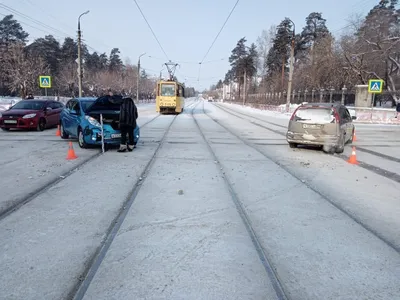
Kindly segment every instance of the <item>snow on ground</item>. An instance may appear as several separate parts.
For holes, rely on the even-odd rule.
[[[47,129],[42,132],[16,130],[12,130],[7,132],[0,130],[0,166],[3,174],[7,174],[7,176],[2,176],[0,183],[0,213],[27,197],[34,191],[38,190],[44,185],[53,181],[74,168],[81,163],[89,159],[98,153],[100,149],[80,149],[76,140],[72,140],[74,145],[74,150],[78,158],[77,160],[67,161],[68,141],[56,136],[56,129]],[[140,117],[138,121],[139,126],[151,120],[156,116],[155,109],[149,105],[138,105]]]
[[[397,266],[400,261],[399,254],[360,226],[316,192],[307,188],[303,182],[316,187],[317,191],[324,195],[337,205],[342,205],[357,217],[400,248],[400,235],[397,229],[400,223],[397,217],[400,212],[400,202],[397,197],[400,185],[390,180],[323,154],[290,149],[280,135],[266,131],[247,122],[228,115],[207,103],[205,108],[222,123],[254,143],[265,144],[257,146],[260,151],[272,159],[267,159],[255,151],[228,135],[216,134],[220,127],[204,118],[203,124],[209,134],[209,139],[213,138],[213,144],[223,168],[234,183],[240,198],[244,201],[257,232],[262,239],[263,245],[269,252],[279,275],[292,296],[297,299],[349,297],[356,300],[360,292],[373,298],[380,297],[384,292],[388,298],[398,291],[396,275],[396,267],[386,264],[388,258]],[[385,279],[379,283],[369,282],[368,277],[380,271],[384,264],[386,269]],[[376,251],[382,254],[381,259],[370,264],[370,256],[376,257]],[[299,178],[295,178],[278,166],[274,161],[278,162]],[[386,279],[390,281],[390,292],[380,286],[388,287]]]
[[[209,299],[274,299],[272,287],[267,278],[254,248],[220,175],[219,170],[190,116],[182,114],[173,126],[153,168],[148,175],[136,200],[88,291],[85,299]]]
[[[367,108],[361,108],[347,107],[349,112],[351,116],[357,116],[357,119],[353,121],[354,123],[371,124],[388,124],[399,125],[400,121],[394,117],[396,113],[394,109],[374,108],[371,112],[371,109]],[[285,119],[289,120],[292,114],[299,104],[290,104],[290,113],[285,113],[286,105],[272,106],[265,106],[265,110],[248,106],[252,104],[249,104],[245,106],[233,103],[228,103],[224,102],[223,105],[228,105],[234,108],[241,109],[245,111],[250,112],[254,114],[261,114],[265,116],[269,116],[277,118]]]
[[[234,128],[250,141],[256,143],[258,147],[275,161],[291,170],[300,178],[317,189],[323,194],[334,199],[335,203],[343,206],[354,212],[388,239],[400,248],[400,234],[397,229],[400,223],[397,217],[400,213],[400,201],[398,195],[400,184],[388,178],[376,174],[360,167],[349,164],[336,156],[328,155],[321,151],[308,148],[290,149],[284,137],[286,130],[281,128],[281,135],[256,126],[247,121],[232,117],[215,107],[207,108],[217,115],[220,120]],[[400,132],[399,128],[395,127],[395,132],[388,133],[388,140],[377,140],[381,133],[373,131],[368,132],[360,129],[356,132],[358,141],[353,144],[357,147],[358,143],[369,149],[368,144],[385,145],[392,150],[391,156],[399,157],[400,142],[399,138]],[[400,162],[395,162],[360,151],[356,151],[358,160],[378,167],[394,173],[399,173],[400,167]],[[344,156],[349,157],[351,153],[351,146],[347,145]],[[275,130],[279,128],[263,123]],[[267,119],[273,123],[277,120]],[[372,133],[372,137],[367,135]]]
[[[139,146],[134,153],[121,154],[114,151],[107,152],[62,181],[5,219],[1,221],[0,232],[0,239],[2,243],[2,255],[0,255],[0,289],[5,299],[66,299],[73,286],[79,282],[79,278],[85,270],[85,266],[94,254],[101,242],[108,228],[132,190],[144,167],[152,155],[163,132],[159,128],[166,127],[171,120],[171,115],[163,119],[158,119],[143,129],[143,134],[154,139],[156,141],[147,141]],[[9,176],[17,177],[12,172]]]
[[[400,184],[394,180],[357,166],[350,165],[342,159],[310,149],[290,149],[283,136],[287,119],[259,113],[258,117],[278,125],[263,123],[276,131],[263,129],[250,122],[230,115],[208,102],[200,102],[194,114],[206,139],[200,134],[191,116],[189,101],[184,113],[178,116],[150,171],[144,176],[137,196],[87,291],[85,299],[161,299],[274,299],[272,285],[246,230],[224,179],[228,180],[245,209],[255,232],[289,298],[302,300],[350,298],[393,299],[399,294],[398,275],[400,241],[399,226],[400,203],[398,195]],[[132,153],[107,152],[81,168],[6,218],[1,220],[0,290],[6,299],[63,299],[68,297],[104,238],[107,230],[133,189],[135,183],[154,152],[173,116],[164,115],[142,128],[140,146]],[[15,170],[26,166],[25,156],[55,142],[49,131],[43,133],[29,132],[26,137],[36,140],[18,144],[0,133],[0,145],[19,147],[15,168],[6,169],[8,176],[17,179]],[[364,147],[383,132],[375,132],[370,126],[359,130],[358,136]],[[139,110],[139,125],[156,116],[154,105],[144,104]],[[391,147],[397,144],[396,132],[390,131],[391,141],[378,141]],[[259,151],[244,144],[219,124],[238,134]],[[376,161],[359,151],[359,157],[375,164],[386,160],[374,157]],[[219,125],[203,114],[202,105],[207,113],[218,119]],[[206,140],[217,155],[216,162],[209,151]],[[32,154],[32,159],[39,165],[44,163]],[[11,163],[0,155],[0,163]],[[7,150],[4,157],[11,157],[12,150]],[[392,172],[399,164],[392,161]],[[392,130],[388,127],[380,127],[379,131]],[[244,113],[251,115],[252,111],[242,109]],[[6,187],[0,182],[0,191]]]

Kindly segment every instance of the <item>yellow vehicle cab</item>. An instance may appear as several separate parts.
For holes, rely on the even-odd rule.
[[[185,103],[185,90],[183,84],[173,80],[162,80],[157,83],[156,96],[156,111],[162,114],[169,113],[180,113],[183,111]]]

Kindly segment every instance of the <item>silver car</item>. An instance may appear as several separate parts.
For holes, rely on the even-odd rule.
[[[352,117],[347,109],[344,105],[332,103],[308,103],[300,106],[296,109],[290,119],[286,136],[288,144],[291,148],[295,148],[299,145],[306,145],[321,146],[326,153],[342,153],[346,143],[353,141],[355,127],[352,121],[357,118],[354,116]]]

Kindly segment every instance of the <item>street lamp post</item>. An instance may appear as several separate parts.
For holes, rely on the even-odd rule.
[[[138,59],[138,67],[137,82],[137,93],[136,98],[138,104],[139,102],[139,87],[140,71],[140,58],[147,53],[144,53],[140,55]]]
[[[81,35],[80,22],[80,18],[84,15],[89,13],[89,10],[80,15],[78,18],[78,77],[79,93],[79,97],[82,97],[82,81],[83,77],[82,66],[81,44]]]
[[[288,87],[287,91],[287,95],[286,112],[289,112],[290,110],[290,101],[291,95],[292,83],[294,64],[294,58],[295,38],[295,25],[293,21],[289,19],[289,20],[293,25],[293,30],[291,44],[290,66],[289,73]]]

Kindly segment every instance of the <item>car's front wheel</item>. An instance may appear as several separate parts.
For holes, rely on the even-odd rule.
[[[289,143],[289,147],[292,148],[297,148],[298,146],[298,144],[294,143]]]
[[[3,131],[9,131],[11,129],[7,128],[2,128]]]
[[[46,127],[46,123],[45,119],[41,118],[38,123],[37,126],[37,131],[44,131],[44,130]]]
[[[81,128],[79,128],[78,131],[78,143],[81,148],[87,148],[88,146],[85,141],[84,138],[83,132]]]
[[[60,122],[60,126],[61,138],[64,139],[68,139],[69,137],[69,135],[65,132],[64,127],[62,123],[63,122]]]

